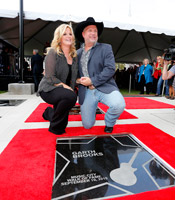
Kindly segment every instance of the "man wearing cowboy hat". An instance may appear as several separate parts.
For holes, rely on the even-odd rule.
[[[103,22],[96,22],[92,17],[88,17],[86,21],[79,23],[76,28],[75,33],[76,38],[82,43],[83,43],[82,47],[78,50],[79,72],[80,78],[76,80],[79,85],[79,102],[81,106],[81,113],[83,126],[87,129],[91,128],[95,124],[96,109],[99,101],[109,107],[105,115],[105,132],[110,133],[113,131],[113,126],[115,125],[116,121],[124,110],[125,105],[125,101],[118,88],[113,77],[115,70],[115,61],[111,45],[107,44],[98,43],[97,41],[102,32],[104,27]]]

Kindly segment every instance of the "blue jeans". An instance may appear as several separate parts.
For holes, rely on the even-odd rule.
[[[164,80],[162,78],[162,74],[159,78],[157,85],[157,89],[156,94],[161,95],[161,94],[162,90],[161,92],[162,85]],[[168,80],[166,80],[165,83],[165,95],[168,96],[169,95],[169,91]]]
[[[105,122],[106,126],[111,127],[112,127],[115,125],[116,121],[124,110],[125,106],[125,102],[123,97],[119,91],[114,91],[109,94],[107,94],[103,93],[96,89],[92,90],[88,89],[86,90],[85,99],[82,105],[81,106],[81,113],[82,121],[84,128],[88,129],[92,127],[95,124],[96,110],[98,103],[99,102],[100,102],[108,106],[109,108],[105,114]]]

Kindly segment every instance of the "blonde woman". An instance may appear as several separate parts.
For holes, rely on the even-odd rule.
[[[152,84],[153,78],[152,79],[153,68],[150,64],[149,66],[149,61],[148,59],[144,59],[143,61],[143,65],[140,68],[139,78],[138,81],[140,84],[140,94],[144,94],[144,86],[146,86],[146,94],[149,94],[150,93],[152,88]]]
[[[43,114],[43,118],[50,121],[49,131],[57,135],[65,133],[65,129],[67,125],[68,121],[68,117],[69,111],[76,103],[77,97],[74,91],[77,75],[78,70],[77,61],[77,55],[75,47],[75,39],[73,31],[71,27],[67,24],[62,24],[56,29],[54,33],[54,37],[51,44],[51,47],[47,49],[47,54],[45,58],[45,71],[44,76],[40,83],[38,91],[42,99],[46,102],[53,105],[53,107],[47,107]]]
[[[156,93],[157,88],[157,84],[160,76],[161,76],[161,66],[164,66],[162,65],[163,63],[162,62],[163,60],[161,56],[157,56],[156,65],[155,63],[154,67],[153,71],[154,69],[153,78],[153,93]]]

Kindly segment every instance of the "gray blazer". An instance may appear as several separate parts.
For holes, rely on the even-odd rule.
[[[50,50],[45,58],[45,75],[40,82],[38,92],[45,91],[43,92],[48,92],[56,88],[57,87],[53,85],[55,84],[58,84],[62,82],[65,83],[69,72],[69,67],[67,63],[66,56],[65,58],[64,54],[58,55],[55,51],[54,49],[50,49]],[[73,58],[73,62],[71,67],[72,71],[71,78],[71,83],[70,87],[73,89],[74,89],[76,82],[78,70],[77,58]],[[61,85],[60,87],[62,87]]]
[[[97,43],[91,50],[88,62],[88,71],[92,82],[96,89],[104,93],[108,94],[116,90],[119,90],[115,81],[113,78],[113,76],[115,72],[115,61],[111,45],[107,44],[99,43]],[[79,102],[82,106],[85,96],[85,94],[87,87],[83,86],[84,85],[79,85]],[[83,76],[81,63],[80,61],[82,53],[82,49],[81,47],[78,51],[79,74],[80,78],[81,77]]]

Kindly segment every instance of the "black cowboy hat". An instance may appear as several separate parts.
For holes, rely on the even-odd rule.
[[[103,30],[104,26],[103,22],[95,22],[94,18],[93,17],[89,17],[85,20],[87,21],[80,22],[77,26],[75,32],[75,36],[80,42],[84,42],[84,37],[83,39],[82,33],[85,27],[89,26],[90,25],[95,25],[97,28],[98,32],[98,36],[100,36]]]

